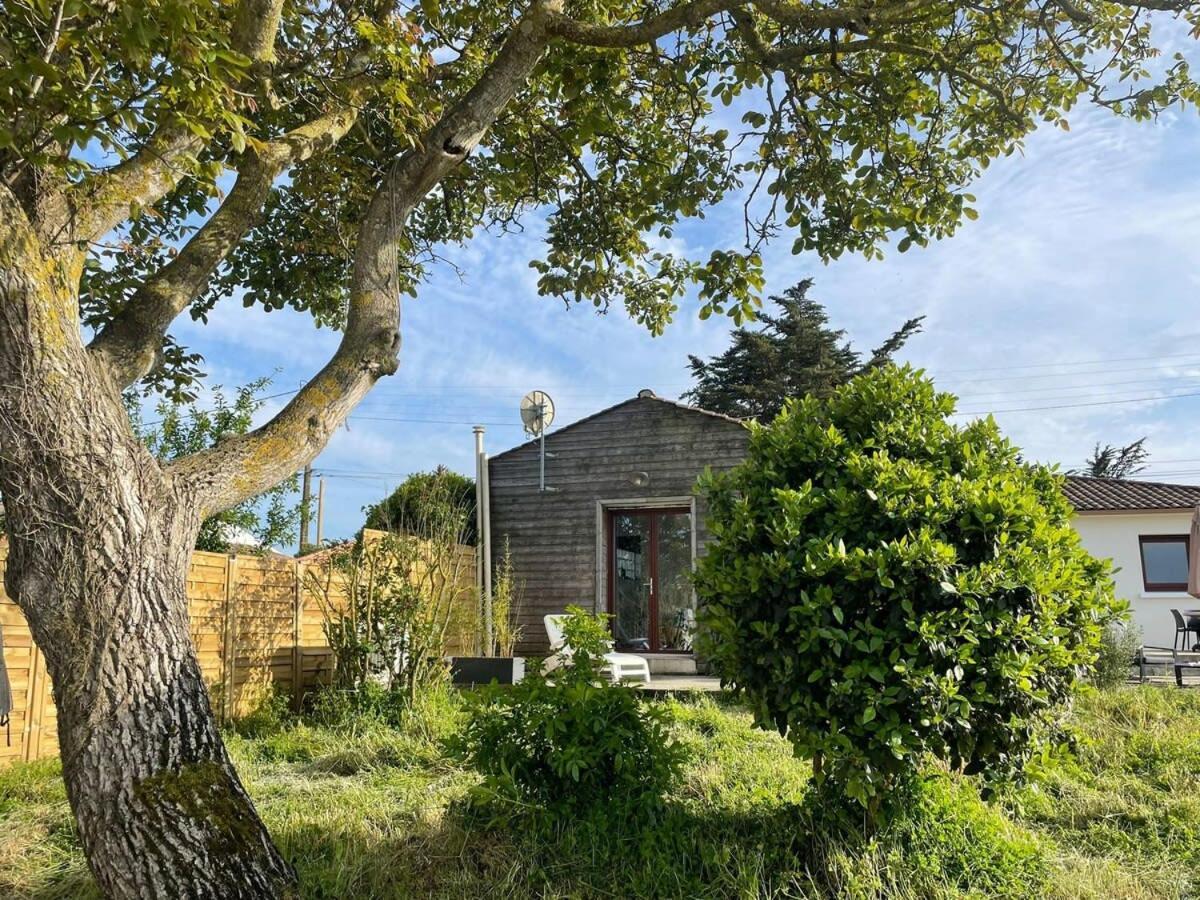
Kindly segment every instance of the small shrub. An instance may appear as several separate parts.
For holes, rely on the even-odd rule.
[[[1099,646],[1097,658],[1092,668],[1092,681],[1099,688],[1110,689],[1128,681],[1131,669],[1142,642],[1141,629],[1129,624],[1114,624],[1105,629]]]
[[[499,561],[494,567],[490,597],[477,591],[476,601],[466,615],[460,616],[456,622],[459,645],[466,650],[485,657],[512,657],[524,631],[518,622],[523,601],[524,583],[514,568],[509,541],[505,535]]]
[[[503,657],[512,657],[523,630],[516,620],[522,607],[524,583],[517,575],[512,562],[510,545],[506,534],[502,555],[493,580],[492,601],[492,609],[494,648],[497,655]]]
[[[953,425],[954,398],[911,369],[888,367],[860,376],[825,399],[794,400],[770,426],[752,426],[746,461],[726,474],[704,476],[701,487],[708,500],[711,541],[697,569],[702,651],[725,681],[736,686],[761,724],[787,734],[800,755],[812,759],[818,779],[831,779],[849,796],[877,812],[882,798],[913,774],[926,753],[994,781],[1018,775],[1043,734],[1050,734],[1082,671],[1093,662],[1103,630],[1121,608],[1113,598],[1108,565],[1086,554],[1070,524],[1072,512],[1054,471],[1026,463],[991,418]]]
[[[305,570],[306,589],[318,601],[324,620],[323,627],[334,658],[334,683],[343,690],[356,691],[373,681],[398,690],[412,703],[421,692],[434,689],[449,678],[445,655],[455,613],[475,592],[467,573],[470,566],[454,535],[435,534],[419,536],[391,534],[333,549],[323,561]]]
[[[566,617],[561,621],[565,646],[571,649],[566,663],[556,676],[556,681],[563,683],[582,683],[591,684],[602,679],[603,657],[612,647],[612,639],[606,615],[593,615],[577,605],[567,606]]]
[[[281,731],[293,718],[291,707],[292,698],[289,693],[272,685],[270,689],[253,712],[241,718],[234,723],[235,730],[240,734],[250,737],[266,736]]]
[[[634,689],[601,677],[602,656],[610,640],[604,620],[573,607],[563,629],[573,653],[569,662],[547,675],[541,663],[534,661],[524,679],[516,686],[484,689],[477,697],[463,731],[450,743],[455,754],[479,769],[485,781],[475,798],[523,807],[532,805],[549,813],[555,821],[603,806],[615,810],[617,815],[650,814],[658,807],[663,793],[675,782],[684,761],[682,748],[670,737],[664,710],[644,704]]]
[[[336,685],[325,686],[309,699],[310,717],[315,724],[332,729],[347,729],[365,723],[389,725],[399,720],[407,703],[405,695],[377,683],[368,681],[355,688],[343,688]]]

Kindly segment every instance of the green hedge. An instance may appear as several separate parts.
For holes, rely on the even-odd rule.
[[[828,398],[792,401],[772,424],[752,427],[747,460],[732,471],[702,478],[712,538],[696,574],[702,621],[701,649],[725,681],[737,687],[761,725],[788,735],[796,750],[849,796],[872,808],[930,752],[969,772],[1000,779],[1017,775],[1085,667],[1093,663],[1103,630],[1121,608],[1113,598],[1108,566],[1086,554],[1069,523],[1072,512],[1053,470],[1026,463],[990,417],[961,425],[950,422],[955,400],[913,369],[889,367],[859,377]]]

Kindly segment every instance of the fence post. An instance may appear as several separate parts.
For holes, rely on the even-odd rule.
[[[232,717],[234,692],[236,681],[236,629],[237,625],[236,604],[236,576],[237,558],[236,554],[230,554],[227,558],[226,572],[223,646],[222,651],[223,660],[222,683],[222,704],[221,715],[223,723],[228,723]]]
[[[31,648],[26,699],[25,718],[22,739],[22,760],[28,762],[40,758],[41,730],[45,704],[45,695],[49,687],[44,682],[46,673],[44,659],[38,646],[31,639]]]
[[[294,587],[293,633],[292,660],[293,709],[297,712],[301,711],[303,692],[303,664],[301,644],[302,638],[303,594],[303,564],[297,560],[293,565]]]

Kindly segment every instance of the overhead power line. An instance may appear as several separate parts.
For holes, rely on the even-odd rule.
[[[1083,360],[1052,362],[1034,364],[1010,365],[961,369],[942,370],[941,374],[952,374],[991,371],[1003,371],[1034,368],[1063,367],[1157,360],[1195,359],[1200,360],[1200,354],[1194,353],[1171,355],[1159,355],[1118,358],[1114,357]]]
[[[1045,397],[1011,398],[1003,396],[958,398],[961,406],[974,407],[987,407],[994,410],[1015,409],[1024,407],[1006,407],[999,404],[1020,403],[1035,403],[1051,405],[1067,405],[1084,404],[1103,397],[1101,402],[1108,403],[1119,401],[1144,399],[1147,392],[1143,390],[1134,392],[1114,391],[1105,392],[1097,391],[1081,394],[1064,394]],[[1176,388],[1162,387],[1160,397],[1166,399],[1176,396],[1188,396],[1181,391],[1190,387],[1195,389],[1198,385],[1181,385]]]
[[[1128,387],[1155,388],[1166,390],[1174,387],[1187,386],[1200,380],[1200,375],[1182,375],[1177,377],[1118,381],[1095,382],[1075,385],[1067,385],[1011,390],[1004,391],[1003,393],[970,395],[971,401],[1009,396],[1047,393],[1054,394],[1067,391],[1086,391],[1101,388]]]
[[[429,419],[401,417],[371,416],[352,415],[348,419],[363,421],[378,421],[429,424],[464,425],[483,425],[499,427],[524,427],[521,422],[492,422],[466,419],[460,420]]]
[[[1175,470],[1164,472],[1140,472],[1124,477],[1137,480],[1155,480],[1164,478],[1186,476],[1192,476],[1200,474],[1200,469],[1190,469],[1186,470]]]
[[[964,384],[981,384],[999,382],[1054,378],[1083,377],[1108,373],[1109,367],[1085,371],[1067,372],[1057,372],[1041,374],[1033,374],[960,380],[950,379],[951,383]],[[1156,366],[1122,368],[1121,373],[1151,371],[1163,371],[1164,365]],[[1200,362],[1196,362],[1196,366],[1200,367]],[[937,377],[934,384],[938,383]],[[1181,376],[1188,373],[1180,373]],[[944,387],[940,383],[938,387]],[[1173,366],[1178,367],[1179,363]]]
[[[1091,384],[1058,384],[989,393],[963,399],[969,405],[985,402],[1004,403],[1009,396],[1019,394],[1050,394],[1041,405],[996,408],[958,413],[964,417],[990,413],[1026,412],[1156,402],[1200,396],[1197,392],[1073,402],[1074,395],[1098,388],[1160,385],[1164,391],[1172,387],[1161,382],[1191,383],[1200,378],[1197,374],[1180,373],[1173,376],[1164,372],[1163,378],[1108,381]],[[496,409],[486,412],[464,409],[446,410],[444,405],[437,410],[450,417],[371,415],[375,412],[421,412],[429,407],[387,402],[396,397],[409,395],[427,398],[438,393],[494,391],[525,388],[527,384],[498,384],[432,385],[413,391],[380,391],[368,397],[359,408],[365,414],[351,414],[351,420],[465,426],[478,424],[506,428],[522,427],[518,421],[489,421],[483,417],[495,415]],[[1153,360],[1158,365],[1120,369],[1121,374],[1158,371],[1180,365],[1182,360],[1192,360],[1200,367],[1200,353],[1160,356],[1120,357],[1007,366],[944,370],[941,374],[1042,369],[1067,369]],[[998,382],[1080,378],[1107,373],[1107,368],[1089,371],[1058,371],[961,380],[959,384],[986,384]],[[576,398],[608,398],[621,395],[622,385],[615,384],[606,391],[565,392],[561,395]],[[301,388],[271,393],[256,400],[260,402],[296,395]],[[656,385],[656,389],[685,388],[691,385]],[[161,425],[162,419],[143,423],[146,428]],[[645,385],[644,379],[626,384]]]
[[[959,412],[954,415],[962,416],[977,416],[1000,413],[1036,411],[1114,405],[1147,402],[1157,402],[1196,397],[1200,396],[1200,392],[1185,393],[1162,396],[1145,397],[1066,404],[1028,407],[1016,407],[1012,408]]]

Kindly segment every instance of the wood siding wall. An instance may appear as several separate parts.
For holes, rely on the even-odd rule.
[[[554,491],[539,492],[539,451],[535,442],[492,458],[489,464],[493,564],[498,563],[507,540],[516,578],[522,587],[522,603],[516,619],[522,630],[518,653],[545,653],[548,643],[541,618],[573,604],[604,610],[597,573],[597,503],[693,497],[695,481],[707,465],[718,471],[735,465],[745,457],[747,430],[739,423],[653,398],[636,398],[547,437],[546,483]],[[697,499],[695,523],[698,554],[707,540],[703,503]],[[630,478],[640,471],[650,476],[647,484],[637,487]]]
[[[252,713],[273,688],[288,693],[298,704],[304,693],[324,682],[332,671],[332,658],[325,635],[322,605],[304,576],[305,561],[266,557],[226,555],[197,551],[192,557],[186,581],[192,637],[215,712],[223,722]],[[58,755],[58,745],[54,703],[49,674],[21,611],[4,592],[2,576],[7,552],[7,542],[0,536],[0,624],[3,628],[4,657],[12,688],[11,742],[0,728],[0,765]],[[455,602],[473,606],[476,598],[474,548],[461,546],[463,587]],[[465,641],[461,636],[451,635],[451,652]],[[368,541],[378,535],[367,531]]]

